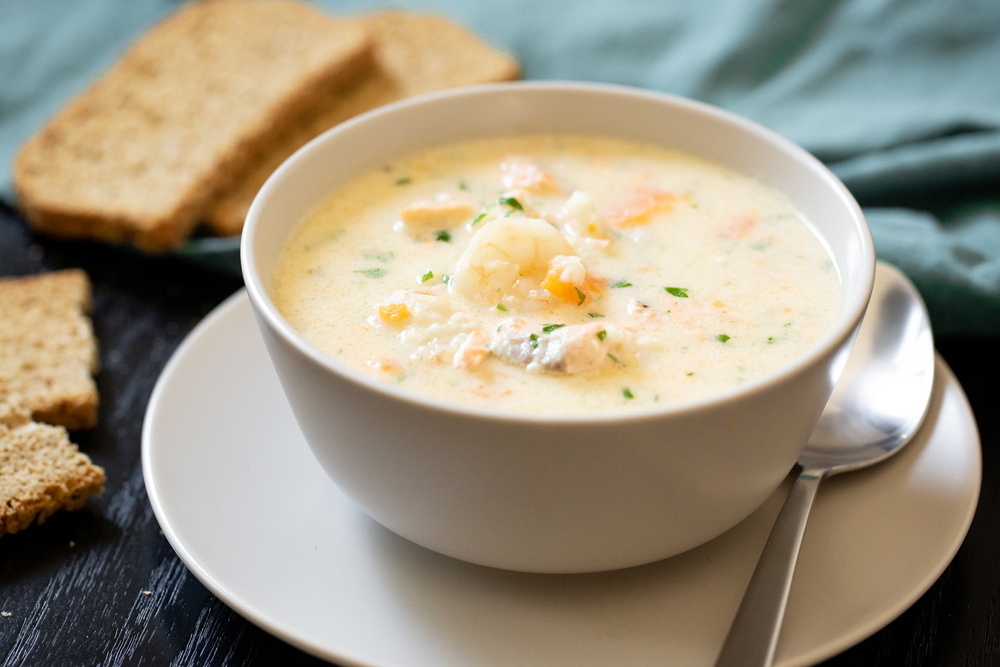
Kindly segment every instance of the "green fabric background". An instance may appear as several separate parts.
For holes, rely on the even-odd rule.
[[[526,78],[586,80],[635,85],[696,98],[745,115],[792,139],[822,159],[849,187],[866,210],[879,257],[897,265],[913,278],[928,303],[936,333],[1000,334],[1000,3],[995,0],[746,0],[580,2],[509,0],[505,2],[435,0],[396,5],[448,13],[521,59]],[[13,202],[9,166],[18,146],[72,95],[105,70],[138,34],[177,5],[166,0],[0,0],[0,197]],[[187,248],[189,254],[232,267],[234,257],[224,244],[211,241]],[[338,2],[330,0],[317,3],[341,15],[385,7],[385,2]]]

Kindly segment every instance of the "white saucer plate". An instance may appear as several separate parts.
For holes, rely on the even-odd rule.
[[[788,486],[782,487],[743,523],[703,546],[659,563],[617,572],[587,575],[534,575],[495,570],[443,557],[398,537],[366,517],[335,486],[316,463],[297,426],[262,343],[246,294],[241,291],[222,304],[194,330],[167,365],[150,399],[143,430],[143,470],[148,495],[163,532],[187,567],[220,599],[259,627],[310,653],[344,665],[372,667],[480,667],[520,665],[582,666],[598,665],[710,666],[715,659]],[[968,401],[950,370],[939,357],[932,408],[921,434],[896,457],[871,469],[832,478],[822,485],[806,532],[776,660],[781,667],[814,664],[853,645],[897,617],[933,584],[956,553],[971,523],[979,495],[981,464],[979,437]]]

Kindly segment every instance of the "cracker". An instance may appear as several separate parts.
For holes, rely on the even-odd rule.
[[[127,242],[150,252],[177,248],[188,237],[211,198],[235,179],[257,152],[313,108],[319,91],[335,89],[370,65],[370,43],[362,24],[335,20],[303,3],[289,0],[214,0],[191,2],[143,35],[101,79],[72,101],[21,149],[15,161],[14,180],[23,214],[37,230],[59,237],[88,237],[116,243]]]
[[[520,77],[520,65],[513,57],[488,45],[468,30],[450,20],[436,14],[387,11],[357,18],[357,23],[366,27],[372,35],[376,67],[372,73],[352,88],[342,91],[331,90],[323,102],[321,110],[308,122],[298,127],[270,146],[249,171],[217,200],[205,217],[215,233],[222,236],[238,234],[254,197],[271,173],[296,150],[321,133],[354,116],[383,105],[416,95],[457,86],[513,80]]]
[[[98,346],[87,314],[91,306],[91,287],[86,272],[74,269],[20,278],[0,278],[0,395],[17,394],[34,419],[75,429],[93,427],[97,422],[98,391],[91,375],[99,369]]]
[[[0,420],[0,537],[6,533],[15,533],[36,521],[41,524],[54,512],[60,509],[73,510],[81,508],[89,496],[102,491],[106,478],[103,468],[95,465],[71,443],[64,428],[27,421],[27,410],[19,412],[9,404],[0,404],[0,415],[6,409],[6,419]]]

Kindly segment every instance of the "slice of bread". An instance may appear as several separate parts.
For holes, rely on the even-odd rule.
[[[365,28],[358,22],[337,21],[304,3],[291,0],[206,0],[191,2],[143,35],[101,79],[72,101],[21,149],[14,163],[14,181],[23,213],[37,230],[59,237],[88,237],[113,242],[127,242],[150,252],[177,248],[187,238],[212,197],[234,180],[257,152],[314,108],[316,97],[346,82],[371,65],[370,44]]]
[[[520,77],[520,65],[513,57],[488,45],[466,29],[450,20],[436,14],[389,11],[361,17],[355,21],[369,30],[373,40],[376,66],[373,73],[350,89],[339,91],[331,89],[314,117],[272,144],[249,171],[219,198],[205,216],[216,235],[226,236],[240,233],[246,215],[254,196],[272,172],[296,150],[313,138],[341,122],[382,105],[427,92],[465,85],[513,80]]]
[[[98,347],[87,312],[91,309],[91,285],[85,272],[73,269],[27,277],[0,279],[0,395],[17,394],[34,419],[75,429],[93,427],[97,420],[98,392],[91,375],[99,369]]]
[[[0,536],[21,530],[36,520],[41,524],[54,512],[60,509],[73,510],[81,508],[89,496],[102,491],[106,478],[103,468],[95,465],[71,443],[64,428],[30,422],[27,410],[20,410],[13,404],[0,401]]]

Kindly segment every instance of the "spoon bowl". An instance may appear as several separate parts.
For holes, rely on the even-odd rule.
[[[804,469],[825,469],[827,475],[852,470],[874,464],[890,456],[910,440],[923,422],[928,410],[934,375],[934,347],[929,321],[922,301],[914,286],[895,268],[879,262],[870,304],[846,366],[799,460]]]
[[[928,413],[934,377],[934,346],[927,310],[915,287],[903,274],[889,264],[877,263],[872,297],[852,350],[834,390],[798,461],[799,474],[776,520],[717,661],[715,667],[768,667],[772,664],[797,557],[808,515],[820,481],[830,475],[879,463],[901,449],[914,437]]]

